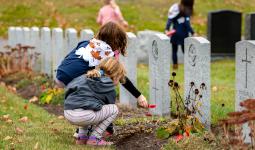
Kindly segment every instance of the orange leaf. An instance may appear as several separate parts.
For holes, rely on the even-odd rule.
[[[25,104],[24,107],[25,110],[29,109],[28,108],[28,104]]]
[[[92,57],[93,57],[98,60],[101,60],[102,59],[100,55],[100,51],[91,51]]]
[[[16,129],[16,134],[23,134],[24,131],[20,128],[18,126]]]
[[[25,117],[20,118],[19,121],[24,123],[28,122],[28,117],[25,116]]]

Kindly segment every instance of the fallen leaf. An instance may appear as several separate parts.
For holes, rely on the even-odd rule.
[[[38,97],[35,96],[33,97],[29,100],[29,103],[33,103],[38,101]]]
[[[50,124],[54,124],[54,121],[50,120],[52,121],[49,121]]]
[[[25,116],[25,117],[20,118],[19,120],[20,122],[24,122],[24,123],[28,122],[28,117]]]
[[[5,115],[3,115],[2,119],[4,120],[2,121],[7,121],[9,118],[9,114]]]
[[[6,87],[5,86],[7,85],[3,82],[0,82],[0,86]]]
[[[16,134],[23,134],[24,130],[20,129],[22,128],[17,127],[16,130]]]
[[[216,92],[218,90],[216,86],[215,85],[212,89],[213,92]]]
[[[6,122],[10,124],[12,124],[14,122],[10,119],[9,118]]]
[[[12,137],[11,136],[7,136],[2,140],[7,141],[12,139]]]
[[[58,119],[64,119],[64,116],[60,115],[59,117],[58,115]]]
[[[39,143],[37,142],[34,147],[35,150],[37,150],[39,145]]]
[[[28,104],[25,104],[23,108],[26,110],[28,109]]]

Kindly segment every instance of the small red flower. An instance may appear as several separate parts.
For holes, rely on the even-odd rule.
[[[41,89],[43,92],[46,88],[46,86],[45,85],[41,85]]]
[[[154,104],[150,104],[149,103],[148,108],[156,108],[156,105]]]
[[[183,139],[183,135],[179,134],[175,137],[176,143],[177,143],[181,140]]]

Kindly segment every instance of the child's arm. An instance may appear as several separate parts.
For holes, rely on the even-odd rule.
[[[129,79],[130,78],[126,77],[126,82],[123,84],[122,84],[125,88],[126,89],[136,98],[137,98],[138,102],[139,105],[143,107],[147,107],[148,105],[148,104],[146,99],[141,93],[133,84]]]
[[[165,32],[168,32],[170,28],[172,21],[172,19],[168,18],[165,29]]]
[[[192,27],[191,26],[190,21],[190,17],[186,17],[185,20],[186,18],[185,22],[188,32],[192,34],[193,36],[194,32],[194,31]]]

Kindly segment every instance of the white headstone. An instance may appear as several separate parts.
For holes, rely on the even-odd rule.
[[[16,27],[16,44],[23,44],[23,38],[24,40],[23,32],[21,27]]]
[[[186,99],[189,95],[191,89],[190,83],[194,81],[194,87],[192,87],[192,92],[196,89],[200,91],[199,95],[202,95],[201,105],[199,108],[200,113],[201,111],[202,117],[198,114],[197,115],[200,120],[205,124],[206,129],[210,129],[211,118],[210,109],[211,91],[210,93],[211,88],[210,79],[210,66],[211,58],[210,43],[207,39],[200,37],[191,37],[185,39],[185,43],[184,74],[184,85],[185,89],[184,94]],[[190,96],[195,99],[194,94],[194,92],[193,95],[191,93]],[[200,86],[203,82],[205,85],[205,87]]]
[[[33,51],[34,52],[33,55],[33,70],[39,72],[41,71],[41,57],[40,55],[38,56],[37,57],[36,53],[40,54],[40,40],[39,29],[38,27],[32,27],[30,31],[30,45],[34,47],[35,47]]]
[[[137,83],[137,58],[136,54],[137,46],[138,43],[135,34],[128,32],[127,34],[128,38],[128,42],[127,51],[128,52],[126,57],[122,56],[121,56],[120,60],[124,65],[126,69],[127,73],[127,76],[136,87]],[[120,103],[123,104],[129,105],[133,107],[137,107],[137,101],[135,97],[122,86],[120,86]]]
[[[81,31],[80,40],[81,41],[87,41],[91,40],[94,36],[94,32],[90,29],[84,29]]]
[[[139,40],[138,44],[137,55],[138,63],[141,63],[148,64],[149,62],[148,50],[149,50],[151,45],[147,43],[151,43],[151,38],[149,36],[154,33],[151,31],[139,31],[137,34],[138,42]]]
[[[150,103],[152,104],[156,104],[157,107],[155,109],[151,109],[152,114],[161,116],[170,114],[170,90],[168,86],[168,81],[170,77],[170,60],[169,62],[170,54],[169,48],[170,42],[169,44],[169,39],[166,35],[162,34],[152,33],[150,36],[152,42],[148,43],[149,46],[150,44],[150,48],[148,52],[149,54],[149,67],[150,83]]]
[[[255,41],[241,41],[237,43],[236,44],[236,100],[235,107],[236,111],[241,111],[240,102],[244,101],[244,100],[252,98],[253,100],[255,97],[255,79],[254,81],[255,73]],[[243,131],[245,138],[245,142],[251,142],[250,135],[249,137],[250,129],[246,123],[243,127]]]
[[[52,77],[52,60],[53,56],[51,44],[51,32],[50,28],[46,27],[43,27],[41,30],[41,35],[40,42],[41,40],[40,44],[41,44],[40,48],[41,56],[40,54],[41,58],[41,64],[42,62],[41,72],[48,75],[50,77]]]
[[[15,27],[9,27],[8,30],[8,45],[12,47],[16,46],[16,42],[17,44],[16,39],[16,31]]]
[[[27,27],[23,27],[22,30],[23,28],[24,40],[23,38],[23,43],[21,44],[25,45],[29,45],[29,47],[31,42],[30,41],[30,29]]]
[[[61,63],[61,61],[64,59],[65,55],[64,50],[63,34],[63,30],[60,28],[54,28],[52,32],[52,43],[53,59],[53,77],[55,80],[56,76],[56,71],[58,67]]]
[[[66,55],[76,47],[78,43],[77,31],[73,28],[70,28],[66,30],[66,37],[65,35],[66,39],[66,44],[67,44],[65,53]]]

